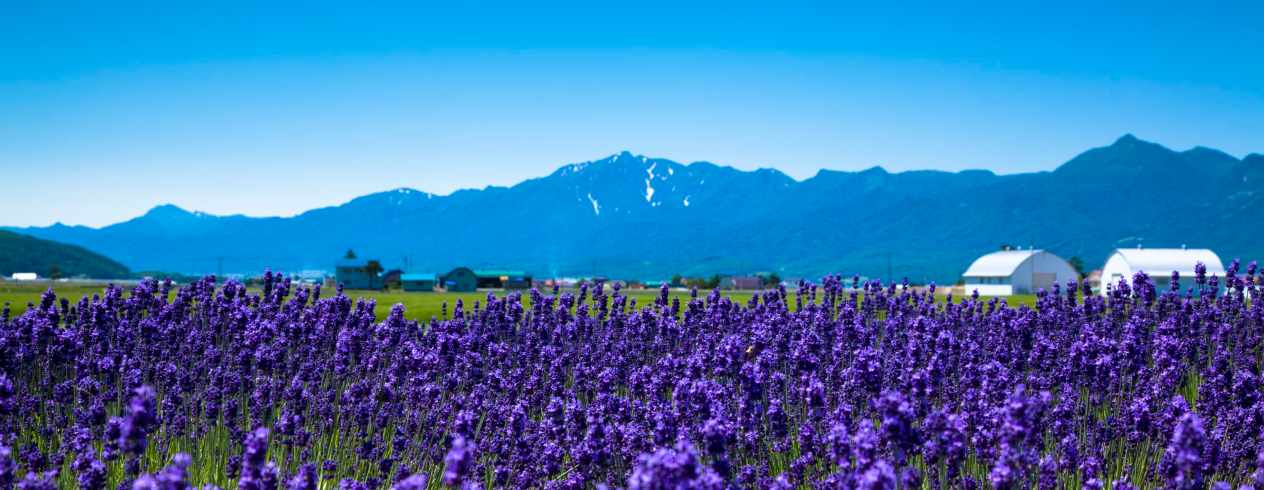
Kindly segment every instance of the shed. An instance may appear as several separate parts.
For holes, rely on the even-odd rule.
[[[335,277],[337,282],[343,284],[344,289],[372,289],[376,278],[368,272],[368,267],[369,260],[355,258],[349,259],[346,258],[335,261]]]
[[[1134,274],[1139,271],[1145,271],[1154,282],[1157,291],[1165,291],[1170,289],[1172,271],[1178,272],[1182,291],[1191,286],[1195,287],[1194,293],[1198,294],[1194,271],[1197,263],[1202,262],[1206,267],[1206,276],[1217,275],[1224,278],[1225,269],[1219,257],[1210,249],[1117,249],[1109,255],[1102,269],[1100,294],[1105,294],[1106,285],[1115,286],[1122,278],[1130,283]]]
[[[532,277],[523,271],[517,270],[480,270],[474,271],[477,278],[478,288],[502,289],[530,289],[532,282]]]
[[[1091,288],[1095,291],[1101,288],[1101,284],[1102,272],[1100,269],[1096,269],[1089,272],[1088,276],[1086,278],[1089,282]]]
[[[459,267],[447,273],[444,277],[444,286],[447,291],[452,292],[471,292],[476,291],[479,285],[477,276],[473,270],[465,267]]]
[[[722,278],[720,288],[740,290],[757,290],[761,289],[762,283],[761,278],[757,276],[730,276]]]
[[[985,255],[975,260],[963,275],[967,295],[977,290],[981,296],[1005,296],[1017,294],[1033,294],[1040,289],[1051,289],[1055,281],[1062,284],[1078,280],[1076,269],[1064,259],[1047,251],[1030,249],[999,251]]]
[[[437,280],[437,275],[430,273],[406,273],[400,275],[400,279],[403,291],[408,292],[430,292],[434,290]]]

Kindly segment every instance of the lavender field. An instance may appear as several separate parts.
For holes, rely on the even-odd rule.
[[[431,321],[407,321],[401,305],[379,320],[373,302],[271,279],[257,293],[231,281],[217,290],[211,277],[178,290],[163,282],[145,282],[128,292],[118,287],[75,301],[50,291],[24,314],[0,313],[0,490],[185,490],[189,488],[259,490],[478,488],[728,489],[732,488],[997,489],[1264,489],[1264,381],[1261,377],[1264,312],[1255,262],[1241,270],[1236,259],[1224,277],[1183,277],[1161,292],[1144,273],[1109,287],[1104,297],[1075,282],[1042,292],[1033,305],[1008,305],[1004,299],[937,298],[933,291],[832,276],[797,292],[770,291],[737,300],[702,291],[683,302],[664,291],[650,303],[587,285],[577,294],[541,291],[455,303]]]

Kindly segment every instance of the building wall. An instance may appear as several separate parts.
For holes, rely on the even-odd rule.
[[[499,276],[485,276],[481,277],[476,277],[476,288],[493,289],[500,289],[504,288],[504,284]]]
[[[1035,294],[1041,287],[1050,292],[1053,281],[1056,281],[1064,287],[1068,282],[1078,280],[1078,274],[1072,266],[1065,260],[1058,256],[1048,252],[1038,252],[1018,266],[1011,277],[1011,284],[1013,288],[1013,294]]]
[[[429,292],[434,290],[435,283],[432,281],[426,281],[402,281],[402,289],[406,292]]]
[[[1113,289],[1122,277],[1131,284],[1131,279],[1134,272],[1131,267],[1123,256],[1119,254],[1112,254],[1108,259],[1102,269],[1101,286],[1097,294],[1105,296],[1108,284]],[[1190,278],[1191,284],[1193,278]]]
[[[980,296],[1009,296],[1013,294],[1013,285],[989,284],[973,284],[967,283],[964,287],[966,296],[971,296],[976,289]]]
[[[345,289],[369,289],[371,286],[369,281],[370,277],[368,273],[362,268],[340,267],[336,269],[336,281],[342,283]]]

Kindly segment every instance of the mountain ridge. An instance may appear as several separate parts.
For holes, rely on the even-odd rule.
[[[801,182],[773,168],[745,171],[708,162],[679,163],[624,151],[599,160],[571,164],[513,186],[458,190],[445,196],[403,187],[361,196],[340,205],[312,209],[291,217],[215,216],[166,204],[133,219],[100,228],[58,226],[6,229],[95,249],[136,269],[213,273],[217,257],[225,257],[226,271],[332,269],[332,260],[351,247],[362,257],[379,257],[387,268],[403,266],[403,257],[411,254],[416,268],[440,273],[457,266],[525,268],[540,277],[592,275],[595,260],[597,275],[655,280],[679,273],[687,276],[766,271],[788,276],[818,277],[827,272],[859,273],[873,277],[886,276],[886,252],[892,252],[892,274],[916,280],[954,281],[974,258],[1003,244],[1036,244],[1064,257],[1079,256],[1092,268],[1126,237],[1145,237],[1147,246],[1208,246],[1226,258],[1260,252],[1259,246],[1233,230],[1240,225],[1258,226],[1264,219],[1249,210],[1264,203],[1264,157],[1254,153],[1240,160],[1204,146],[1178,152],[1127,134],[1110,145],[1086,151],[1051,171],[1002,175],[986,170],[889,172],[879,166],[853,172],[823,169]]]
[[[80,246],[65,244],[12,232],[0,230],[0,275],[10,275],[21,272],[33,272],[45,277],[51,277],[55,265],[56,272],[65,277],[69,277],[82,274],[92,277],[114,279],[131,277],[131,271],[120,263]]]

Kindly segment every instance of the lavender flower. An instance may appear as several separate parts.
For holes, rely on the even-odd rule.
[[[423,474],[414,474],[402,480],[391,487],[391,490],[427,490],[429,480],[427,475]]]
[[[0,490],[50,484],[94,490],[219,490],[215,484],[250,490],[312,490],[333,485],[348,490],[412,490],[440,484],[463,488],[963,488],[1130,488],[1208,488],[1221,481],[1264,488],[1260,444],[1263,379],[1255,372],[1264,304],[1245,300],[1260,291],[1249,264],[1245,273],[1206,278],[1200,298],[1157,292],[1147,273],[1110,285],[1104,298],[1070,281],[1027,304],[998,299],[935,297],[932,291],[838,275],[736,299],[714,290],[673,299],[671,290],[641,293],[590,283],[578,295],[559,289],[466,298],[445,318],[412,322],[399,304],[379,319],[375,301],[338,294],[325,298],[273,271],[262,290],[205,279],[182,286],[146,280],[127,291],[116,285],[76,302],[48,293],[24,314],[0,318],[0,443],[0,464]],[[1154,444],[1167,450],[1158,465],[1135,459]],[[53,481],[41,475],[51,467],[66,473]],[[1239,294],[1214,295],[1221,282]]]
[[[451,447],[444,459],[445,467],[443,475],[443,484],[451,486],[459,485],[469,473],[474,463],[474,457],[475,445],[464,437],[460,435],[455,435],[452,440]]]
[[[137,455],[143,453],[148,445],[147,437],[157,422],[156,408],[154,391],[149,386],[141,386],[133,391],[133,395],[127,409],[127,417],[122,419],[119,428],[118,445],[121,451]]]
[[[16,479],[17,466],[11,456],[11,449],[0,442],[0,490],[7,490],[12,487],[13,483]]]
[[[1203,483],[1201,457],[1207,441],[1201,418],[1195,413],[1190,412],[1181,416],[1160,464],[1163,474],[1175,489],[1189,489],[1200,488]]]

